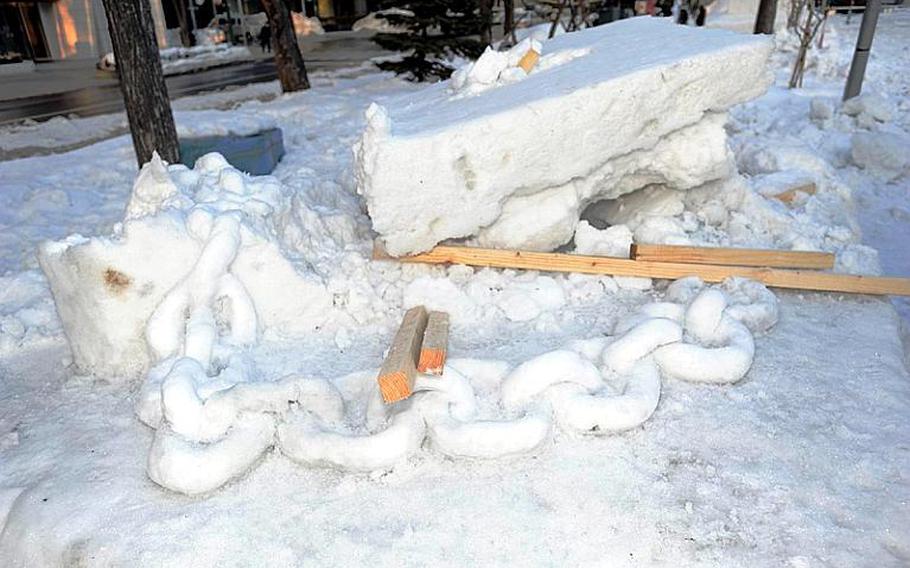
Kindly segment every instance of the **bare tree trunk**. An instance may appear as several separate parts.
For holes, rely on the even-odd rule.
[[[190,47],[193,43],[192,33],[189,27],[187,12],[187,7],[186,0],[171,0],[171,4],[177,15],[178,24],[180,31],[181,42],[184,47]]]
[[[773,34],[777,8],[777,0],[760,0],[759,6],[754,28],[754,34]]]
[[[503,0],[503,8],[504,12],[503,21],[503,31],[504,37],[509,38],[513,44],[515,43],[514,30],[514,0]]]
[[[271,39],[279,79],[283,92],[290,92],[309,89],[310,85],[304,61],[298,45],[296,36],[291,18],[290,10],[285,0],[260,0],[261,5],[267,16],[271,29]]]
[[[485,45],[492,45],[492,0],[479,0],[479,6],[480,16],[482,21],[480,33],[481,42]]]
[[[118,73],[137,160],[140,166],[151,159],[153,152],[157,151],[164,160],[173,163],[179,161],[179,148],[177,135],[160,61],[149,0],[103,0]]]
[[[557,8],[554,12],[553,19],[550,26],[548,34],[548,38],[551,39],[554,37],[562,15],[563,10],[566,6],[568,0],[561,0],[561,1]]]

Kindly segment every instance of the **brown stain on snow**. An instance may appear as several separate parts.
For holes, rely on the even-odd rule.
[[[128,289],[132,282],[131,278],[127,275],[119,271],[112,268],[107,268],[104,272],[104,282],[109,291],[115,294],[122,294]]]

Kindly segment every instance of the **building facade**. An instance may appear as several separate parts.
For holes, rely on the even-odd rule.
[[[73,59],[98,59],[112,50],[102,0],[0,0],[0,63],[30,60],[38,62]],[[234,30],[243,22],[245,17],[263,11],[258,0],[150,0],[159,47],[180,46],[180,34],[174,30],[179,28],[182,20],[190,31],[208,26],[212,22],[233,22]],[[378,8],[379,0],[290,0],[291,9],[319,17],[327,30],[349,29],[355,20]],[[181,9],[185,10],[184,15],[177,12]]]

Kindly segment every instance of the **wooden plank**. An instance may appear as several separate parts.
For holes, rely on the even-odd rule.
[[[804,193],[810,195],[814,195],[817,190],[816,184],[813,181],[799,186],[788,189],[780,193],[773,195],[773,197],[789,205],[793,203],[797,197],[799,193]]]
[[[422,343],[428,317],[426,310],[423,306],[417,306],[407,311],[395,336],[388,354],[383,364],[377,379],[380,391],[385,403],[390,404],[408,397],[412,394],[417,370],[416,366]]]
[[[476,248],[453,246],[439,246],[426,253],[396,259],[402,262],[433,264],[462,264],[474,266],[607,275],[644,277],[666,279],[676,279],[688,276],[698,276],[707,282],[718,283],[731,276],[744,277],[759,281],[771,287],[819,291],[884,295],[910,295],[910,279],[904,278],[864,276],[826,273],[810,271],[732,266],[704,265],[647,261],[594,256]],[[374,259],[391,259],[380,247],[378,251],[374,248]]]
[[[429,314],[417,368],[419,372],[436,375],[442,375],[447,355],[447,345],[449,326],[449,316],[446,312],[433,311]]]
[[[674,262],[692,264],[708,264],[730,266],[744,266],[782,268],[829,269],[834,267],[835,258],[833,254],[821,252],[767,250],[757,249],[717,248],[686,246],[640,244],[632,244],[630,253],[631,259],[660,262]]]

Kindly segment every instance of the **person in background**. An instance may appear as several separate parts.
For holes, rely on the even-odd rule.
[[[673,10],[673,0],[658,0],[657,4],[658,10],[656,15],[662,17],[671,17]]]
[[[271,52],[271,30],[270,25],[267,23],[263,25],[258,35],[258,39],[260,44],[261,49],[265,52]]]

